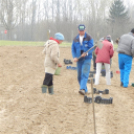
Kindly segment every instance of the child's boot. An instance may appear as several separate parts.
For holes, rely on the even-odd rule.
[[[49,86],[51,87],[48,87],[49,94],[53,95],[54,94],[53,87],[54,86]]]
[[[42,85],[41,89],[42,87],[42,93],[47,93],[47,90],[48,86],[44,85]]]

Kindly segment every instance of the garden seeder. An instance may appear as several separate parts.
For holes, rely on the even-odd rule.
[[[95,89],[97,88],[93,88],[94,94],[109,94],[109,89],[106,89],[102,91],[100,90]]]
[[[94,100],[95,103],[100,104],[112,104],[113,102],[113,98],[110,97],[109,99],[103,98],[100,96],[96,96]],[[93,99],[90,97],[84,96],[84,102],[86,103],[90,103],[88,104],[92,103]]]

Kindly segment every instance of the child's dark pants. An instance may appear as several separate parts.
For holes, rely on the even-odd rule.
[[[53,86],[53,75],[48,73],[46,73],[45,76],[43,83],[43,85],[50,86],[48,87]]]

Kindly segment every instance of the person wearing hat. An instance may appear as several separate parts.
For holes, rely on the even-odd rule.
[[[85,25],[82,24],[78,26],[78,29],[79,33],[74,39],[72,45],[72,55],[74,59],[74,62],[77,62],[77,66],[78,80],[80,87],[79,93],[83,95],[88,92],[87,85],[88,78],[89,76],[91,63],[92,55],[93,50],[92,50],[87,53],[84,53],[88,50],[92,47],[93,47],[94,42],[91,36],[86,33],[85,30]],[[82,54],[82,58],[78,60],[78,59]]]
[[[48,90],[49,94],[54,94],[53,85],[53,76],[57,68],[58,67],[62,67],[61,63],[60,65],[60,59],[59,61],[60,56],[60,52],[59,45],[60,44],[62,43],[64,39],[64,35],[60,33],[56,33],[55,36],[55,38],[52,38],[51,36],[50,40],[48,40],[44,46],[46,47],[44,48],[43,52],[45,55],[45,64],[44,62],[45,68],[45,76],[42,87],[42,93],[46,93],[47,92],[47,88]]]
[[[131,70],[132,66],[132,62],[134,55],[134,29],[132,29],[130,33],[122,35],[119,40],[118,47],[117,52],[118,50],[118,60],[120,72],[121,72],[120,75],[121,86],[125,88],[127,88],[129,84],[129,77]]]
[[[106,38],[107,39],[102,40],[101,38],[99,42],[101,42],[103,46],[101,49],[98,47],[97,46],[95,50],[96,58],[96,65],[97,65],[96,69],[95,84],[96,85],[100,84],[99,83],[99,80],[102,67],[103,63],[104,64],[106,72],[106,83],[107,85],[111,85],[110,70],[110,60],[113,56],[114,52],[112,43]]]
[[[106,40],[109,40],[107,41],[111,42],[112,45],[114,46],[114,45],[111,35],[107,35]],[[114,50],[114,47],[113,48]]]

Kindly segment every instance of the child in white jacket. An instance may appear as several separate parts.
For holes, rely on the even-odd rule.
[[[56,33],[55,36],[55,38],[49,38],[51,39],[47,41],[45,45],[45,50],[44,48],[43,52],[45,55],[45,76],[42,87],[42,93],[46,93],[48,88],[49,94],[54,94],[53,87],[53,76],[57,68],[57,67],[61,67],[60,60],[59,61],[60,56],[60,52],[59,45],[60,44],[63,42],[64,38],[64,36],[60,33]]]

